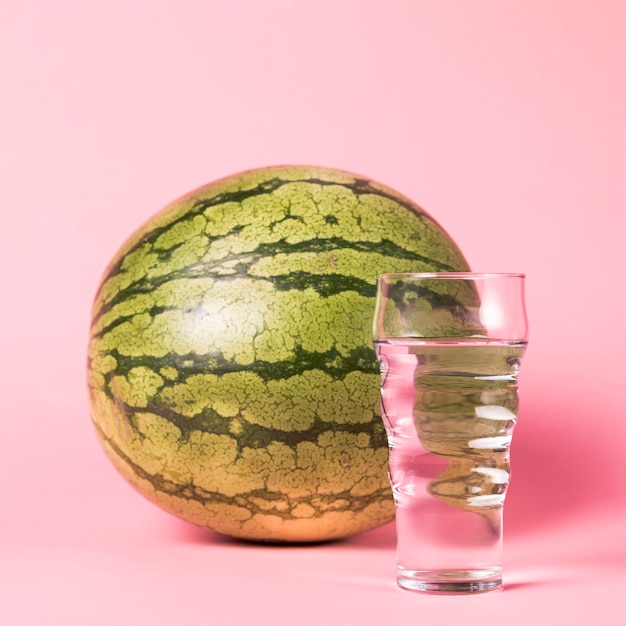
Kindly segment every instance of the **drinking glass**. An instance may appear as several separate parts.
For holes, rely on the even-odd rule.
[[[397,580],[400,587],[414,591],[446,593],[478,593],[502,588],[502,524],[503,508],[510,475],[509,450],[518,409],[518,376],[527,341],[527,320],[524,308],[524,274],[482,274],[468,273],[402,273],[379,275],[373,337],[381,374],[381,411],[389,442],[389,474],[396,510],[397,554]]]

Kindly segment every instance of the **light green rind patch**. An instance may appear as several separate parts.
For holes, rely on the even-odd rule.
[[[262,395],[265,390],[264,383],[257,374],[243,371],[220,376],[212,374],[199,374],[189,376],[185,382],[163,389],[160,395],[160,399],[166,407],[185,417],[195,417],[208,409],[215,411],[223,417],[234,417],[238,415],[242,406],[247,406],[258,395]]]
[[[148,368],[143,366],[131,369],[126,376],[114,376],[110,384],[110,388],[120,400],[129,406],[145,408],[149,401],[164,384],[163,378]]]
[[[103,390],[106,384],[106,380],[105,376],[110,372],[114,371],[117,366],[117,360],[111,355],[107,353],[102,353],[94,349],[91,343],[89,351],[89,361],[90,365],[88,373],[88,382],[91,389],[96,389]]]
[[[317,408],[317,413],[320,419],[328,423],[347,424],[370,423],[375,419],[374,410],[378,402],[377,377],[356,371],[348,373],[344,379],[327,386]]]
[[[194,215],[188,219],[179,221],[163,232],[154,242],[154,248],[158,250],[169,250],[177,247],[201,236],[205,234],[205,230],[207,225],[207,219],[201,215]]]
[[[174,277],[154,289],[153,293],[154,301],[154,305],[158,307],[174,307],[191,312],[201,305],[202,301],[214,286],[216,281],[214,278],[210,277],[199,276],[195,278],[180,278]]]
[[[111,301],[117,295],[144,277],[154,267],[160,262],[157,254],[151,251],[150,246],[143,246],[130,252],[128,256],[122,258],[121,269],[106,279],[102,285],[100,291],[94,304],[94,313],[97,313],[101,303],[105,305]]]
[[[222,238],[230,234],[237,236],[238,232],[248,226],[255,223],[256,216],[244,207],[241,202],[228,201],[210,207],[204,210],[203,214],[207,220],[206,232],[214,238],[218,237]],[[278,218],[281,212],[277,212],[275,217],[269,214],[267,218],[270,222]]]
[[[249,423],[259,425],[265,428],[287,431],[305,431],[313,426],[319,404],[323,399],[324,391],[328,386],[333,384],[330,376],[318,370],[310,370],[301,375],[295,376],[282,380],[269,380],[264,388],[265,393],[250,393],[247,402],[243,402],[241,414]],[[290,419],[284,419],[287,414]]]
[[[308,297],[303,297],[302,306],[302,324],[299,334],[299,338],[303,349],[307,351],[325,353],[332,347],[336,348],[341,355],[348,355],[353,349],[367,344],[370,337],[369,326],[360,325],[355,321],[367,319],[371,306],[371,301],[353,292],[348,291],[341,294],[331,296],[327,298],[321,298],[314,292]],[[308,290],[302,293],[309,296]]]
[[[167,366],[159,369],[159,374],[165,379],[169,381],[173,381],[177,380],[179,376],[179,372],[176,368]]]
[[[149,280],[158,279],[164,276],[169,276],[174,275],[177,271],[185,269],[200,261],[206,253],[210,244],[209,239],[205,236],[195,236],[171,250],[166,264],[162,264],[150,270],[145,277]]]

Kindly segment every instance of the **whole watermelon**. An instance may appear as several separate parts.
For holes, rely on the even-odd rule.
[[[286,166],[247,171],[204,186],[166,207],[131,236],[107,268],[94,303],[89,347],[88,372],[92,418],[105,452],[122,475],[145,496],[164,509],[192,523],[230,536],[262,541],[317,541],[349,536],[392,520],[394,508],[387,476],[388,448],[378,408],[379,377],[371,340],[376,278],[379,273],[405,271],[463,271],[469,268],[455,243],[427,213],[401,194],[371,180],[340,171],[315,167]]]

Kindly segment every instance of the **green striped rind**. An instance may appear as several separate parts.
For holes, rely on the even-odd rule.
[[[252,539],[308,541],[343,536],[377,526],[392,518],[393,508],[386,472],[387,446],[378,410],[378,376],[371,344],[371,326],[377,273],[407,271],[457,271],[469,269],[457,247],[429,216],[409,200],[384,186],[341,172],[307,167],[280,167],[249,172],[210,184],[170,205],[135,233],[109,265],[94,303],[89,366],[93,419],[105,449],[123,475],[158,505],[194,523],[228,534]]]

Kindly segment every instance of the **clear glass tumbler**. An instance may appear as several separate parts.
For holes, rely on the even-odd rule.
[[[397,579],[400,587],[413,591],[448,593],[476,593],[499,589],[502,584],[502,514],[510,473],[509,449],[518,409],[518,375],[527,342],[527,320],[524,308],[524,274],[416,273],[379,276],[373,335],[381,373],[381,411],[389,439],[389,474],[396,507],[397,552]]]

